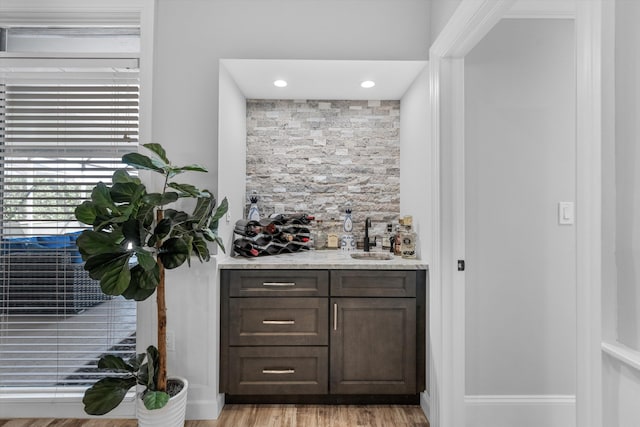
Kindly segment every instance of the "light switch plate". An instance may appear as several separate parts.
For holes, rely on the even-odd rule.
[[[575,221],[575,217],[574,202],[558,202],[558,223],[561,225],[573,225]]]

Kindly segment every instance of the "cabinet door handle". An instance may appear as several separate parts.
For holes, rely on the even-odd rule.
[[[338,320],[337,318],[338,314],[338,304],[336,303],[334,303],[334,313],[333,326],[334,331],[337,330],[337,326]]]
[[[294,282],[263,282],[263,286],[268,287],[291,287],[296,286],[296,283]]]
[[[264,374],[274,374],[278,375],[287,374],[293,374],[295,373],[295,369],[263,369],[262,372]]]
[[[295,324],[295,320],[263,320],[262,323],[266,325],[293,325]]]

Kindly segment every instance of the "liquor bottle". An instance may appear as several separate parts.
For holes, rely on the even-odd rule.
[[[337,220],[334,218],[332,218],[330,224],[330,230],[327,234],[327,249],[338,249],[340,244],[339,239],[339,233],[336,232],[337,224]]]
[[[386,231],[383,236],[382,239],[382,250],[385,251],[390,251],[392,247],[393,226],[390,222],[387,225]]]
[[[415,259],[416,257],[416,240],[417,236],[415,232],[412,231],[412,225],[405,225],[405,230],[401,232],[401,250],[400,248],[402,258]]]
[[[394,255],[396,255],[400,256],[401,254],[401,226],[399,223],[397,226],[396,224],[396,229],[393,238],[393,251]]]
[[[341,237],[340,242],[341,249],[345,251],[351,251],[356,249],[356,242],[354,237],[352,233],[353,228],[352,213],[351,207],[345,210],[345,217],[343,225],[343,229],[344,233]]]
[[[260,215],[259,210],[257,205],[258,199],[257,195],[253,194],[250,198],[251,205],[250,206],[247,218],[252,221],[260,221]]]
[[[316,220],[317,228],[315,235],[315,250],[323,250],[327,248],[327,234],[323,228],[324,225],[323,220]]]

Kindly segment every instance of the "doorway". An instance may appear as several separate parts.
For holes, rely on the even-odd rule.
[[[544,2],[531,9],[532,3],[504,0],[463,0],[430,50],[430,78],[432,89],[432,139],[435,143],[431,153],[440,160],[433,173],[437,177],[432,190],[437,196],[432,199],[434,222],[433,261],[430,266],[432,304],[430,336],[432,345],[432,370],[431,393],[425,409],[430,410],[432,426],[454,425],[459,426],[473,425],[469,409],[471,405],[480,405],[489,416],[494,415],[495,403],[520,405],[528,395],[477,395],[476,399],[466,399],[466,341],[465,324],[467,283],[459,261],[466,257],[465,216],[465,59],[474,47],[504,18],[535,19],[549,18],[574,20],[576,78],[575,145],[575,322],[575,395],[548,395],[556,405],[571,406],[575,424],[584,427],[601,425],[601,295],[601,153],[601,101],[600,60],[602,3],[598,1],[588,2]],[[546,405],[549,401],[540,395],[527,403]],[[501,396],[502,401],[487,399],[486,396]],[[521,426],[522,415],[515,414]]]
[[[465,400],[467,411],[467,426],[507,425],[514,413],[521,419],[536,419],[540,425],[575,425],[576,341],[576,241],[574,210],[576,193],[575,82],[575,46],[574,21],[565,19],[503,19],[465,56],[464,99],[465,133],[464,141],[465,235]]]

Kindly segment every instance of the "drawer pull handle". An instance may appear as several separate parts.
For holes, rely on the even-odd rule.
[[[263,282],[263,286],[268,287],[292,287],[296,286],[296,283],[294,282]]]
[[[295,369],[263,369],[262,372],[264,374],[274,374],[278,375],[287,374],[293,374],[295,373]]]
[[[262,323],[266,325],[293,325],[295,324],[295,320],[263,320]]]
[[[338,317],[337,319],[338,313],[338,304],[336,303],[334,303],[334,317],[333,321],[334,331],[336,331],[338,326]]]

